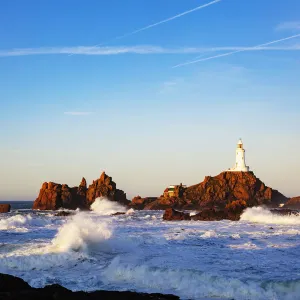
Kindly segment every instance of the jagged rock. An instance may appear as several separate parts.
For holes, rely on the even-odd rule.
[[[75,209],[79,208],[83,209],[86,208],[85,196],[78,194],[78,187],[74,187],[70,188],[67,184],[59,184],[52,182],[48,182],[50,183],[45,182],[40,190],[39,194],[33,205],[33,209],[48,210],[56,210],[60,208]]]
[[[217,206],[223,208],[229,203],[236,200],[245,200],[247,207],[251,206],[262,205],[277,207],[281,203],[283,203],[288,199],[276,190],[273,190],[269,187],[268,187],[255,176],[253,172],[224,172],[214,177],[207,176],[203,182],[187,188],[185,192],[185,198],[190,199],[195,206],[204,207],[212,207]]]
[[[226,205],[234,202],[232,201],[244,201],[243,206],[249,207],[261,205],[265,205],[271,207],[277,207],[282,203],[286,202],[287,198],[276,190],[274,190],[268,187],[255,176],[253,172],[224,172],[214,177],[206,176],[203,182],[186,188],[177,185],[174,191],[174,197],[169,197],[166,192],[165,194],[153,201],[144,205],[144,209],[160,210],[172,207],[176,209],[193,209],[202,210],[205,208],[210,208],[218,210],[225,210]],[[233,212],[229,218],[231,219],[235,219],[239,218],[240,214],[239,212]],[[134,201],[140,201],[139,199]]]
[[[10,212],[11,208],[11,205],[9,204],[0,204],[0,213],[5,213]]]
[[[105,197],[110,200],[112,201],[116,201],[122,204],[127,205],[131,202],[130,201],[126,199],[126,195],[122,190],[116,189],[116,183],[112,181],[112,178],[107,175],[103,172],[100,177],[100,178],[94,181],[93,182],[88,188],[86,195],[87,204],[90,205],[93,203],[96,198],[101,197]]]
[[[37,299],[52,300],[54,299],[59,300],[65,299],[84,300],[94,300],[98,299],[105,300],[122,300],[126,299],[139,300],[179,300],[179,297],[167,294],[166,295],[160,294],[150,294],[127,291],[104,291],[104,290],[89,292],[77,291],[79,292],[73,292],[57,284],[50,285],[43,288],[33,288],[21,279],[10,275],[0,274],[0,300],[14,300],[18,299],[27,300],[39,300]]]
[[[285,203],[284,208],[287,208],[300,210],[300,196],[291,198]]]
[[[167,208],[169,209],[166,209],[163,216],[163,220],[172,221],[187,220],[191,220],[190,214],[188,213],[181,212],[176,210],[172,208]]]
[[[56,210],[60,208],[73,209],[88,209],[97,197],[107,197],[109,200],[118,202],[125,205],[131,203],[126,198],[126,194],[121,190],[116,189],[116,184],[112,180],[112,178],[108,176],[103,172],[99,179],[93,181],[93,183],[87,188],[86,179],[83,177],[79,186],[77,187],[70,187],[66,184],[60,184],[52,182],[44,182],[37,198],[34,203],[33,209],[48,210]]]

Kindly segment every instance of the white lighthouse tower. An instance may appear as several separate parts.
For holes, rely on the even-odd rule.
[[[249,168],[250,167],[246,166],[245,159],[245,150],[243,147],[243,143],[241,139],[239,139],[236,150],[236,160],[235,165],[233,168],[229,169],[229,171],[242,172],[249,172]]]

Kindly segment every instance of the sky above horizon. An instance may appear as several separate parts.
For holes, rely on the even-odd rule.
[[[300,196],[300,150],[300,1],[244,0],[144,0],[76,1],[2,0],[0,12],[0,102],[1,163],[0,168],[0,200],[34,200],[43,182],[48,181],[78,185],[84,175],[89,184],[105,170],[130,199],[135,195],[159,196],[167,185],[181,183],[191,185],[201,182],[206,175],[216,175],[234,165],[236,143],[241,136],[246,150],[246,162],[258,177],[266,184],[288,196]]]

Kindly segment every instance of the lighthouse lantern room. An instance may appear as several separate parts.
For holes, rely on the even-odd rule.
[[[249,168],[250,167],[246,166],[245,159],[245,150],[243,147],[243,143],[241,139],[239,139],[236,150],[236,160],[235,165],[233,168],[229,169],[229,171],[242,172],[249,172]]]

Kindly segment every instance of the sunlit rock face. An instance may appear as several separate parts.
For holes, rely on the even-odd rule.
[[[300,196],[296,197],[294,197],[289,199],[285,204],[284,207],[287,208],[300,210]]]
[[[79,186],[77,187],[70,187],[66,184],[60,184],[52,182],[47,182],[43,183],[38,196],[33,205],[33,209],[48,210],[56,210],[60,208],[73,209],[88,209],[97,197],[105,197],[112,201],[117,201],[123,204],[128,204],[129,202],[126,198],[126,194],[121,190],[116,189],[116,184],[112,180],[112,178],[108,176],[103,171],[99,179],[93,181],[93,182],[87,189],[87,184],[85,178],[83,177]]]

